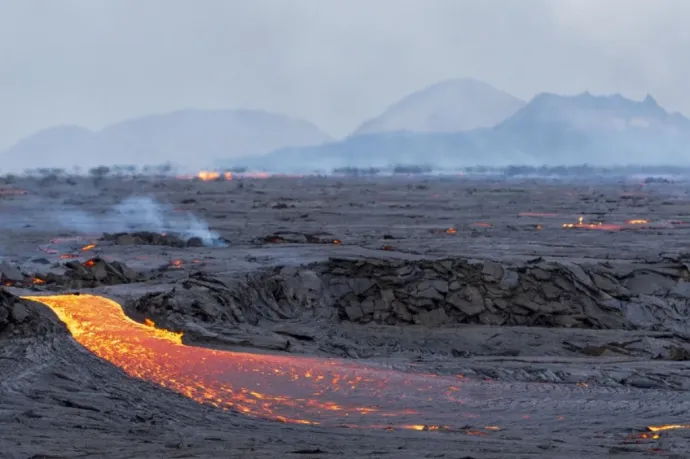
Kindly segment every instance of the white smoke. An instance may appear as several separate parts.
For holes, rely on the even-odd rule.
[[[129,197],[101,215],[97,215],[79,210],[60,209],[52,222],[62,229],[67,229],[86,234],[130,232],[135,231],[147,231],[174,234],[184,239],[199,237],[206,246],[225,246],[218,233],[210,230],[208,224],[189,212],[178,212],[170,206],[155,201],[147,197]]]

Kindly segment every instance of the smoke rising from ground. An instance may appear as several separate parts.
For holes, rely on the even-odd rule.
[[[84,234],[113,233],[139,231],[147,231],[174,234],[186,239],[198,237],[208,246],[221,246],[225,245],[219,235],[215,232],[210,230],[208,224],[190,212],[184,212],[176,211],[172,206],[160,203],[148,197],[135,197],[125,199],[102,214],[67,208],[56,209],[42,212],[41,220],[45,219],[55,225],[56,229],[73,231]],[[35,216],[27,215],[27,221],[33,221]]]

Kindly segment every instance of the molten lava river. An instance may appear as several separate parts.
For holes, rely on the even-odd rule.
[[[67,326],[76,341],[97,356],[124,370],[130,376],[149,381],[202,403],[252,416],[292,423],[355,427],[407,428],[417,430],[454,430],[453,426],[464,426],[471,415],[463,412],[460,396],[460,377],[445,377],[429,374],[409,373],[348,362],[343,360],[231,352],[183,345],[181,334],[155,328],[152,322],[141,324],[127,317],[118,303],[102,297],[89,295],[63,295],[56,296],[24,297],[49,306]],[[498,430],[489,426],[486,430]]]

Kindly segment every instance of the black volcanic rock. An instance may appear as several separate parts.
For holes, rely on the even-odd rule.
[[[105,285],[115,285],[142,282],[149,279],[149,276],[135,271],[122,262],[114,261],[107,261],[97,257],[84,262],[74,261],[65,262],[65,270],[64,274],[48,273],[36,275],[51,289],[60,288],[80,289],[83,288],[92,288]]]
[[[60,330],[64,331],[64,326],[60,324],[56,317],[49,314],[43,307],[29,301],[26,301],[10,293],[4,289],[0,287],[0,341],[9,338],[20,338],[42,336],[48,333]]]

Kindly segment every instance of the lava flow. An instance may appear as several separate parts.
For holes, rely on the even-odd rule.
[[[613,224],[606,224],[601,222],[593,223],[584,223],[584,217],[580,216],[577,223],[567,223],[562,225],[563,228],[572,229],[588,229],[592,230],[613,231],[619,231],[623,228],[621,225]]]
[[[159,329],[148,319],[144,325],[127,317],[117,303],[103,297],[88,295],[61,295],[24,298],[46,304],[65,323],[75,340],[97,356],[112,363],[131,376],[155,383],[199,402],[257,417],[292,423],[355,427],[403,428],[417,430],[456,430],[448,425],[465,425],[462,419],[473,415],[458,411],[463,402],[459,398],[459,378],[432,375],[413,374],[332,359],[242,353],[187,346],[182,343],[182,334]]]

